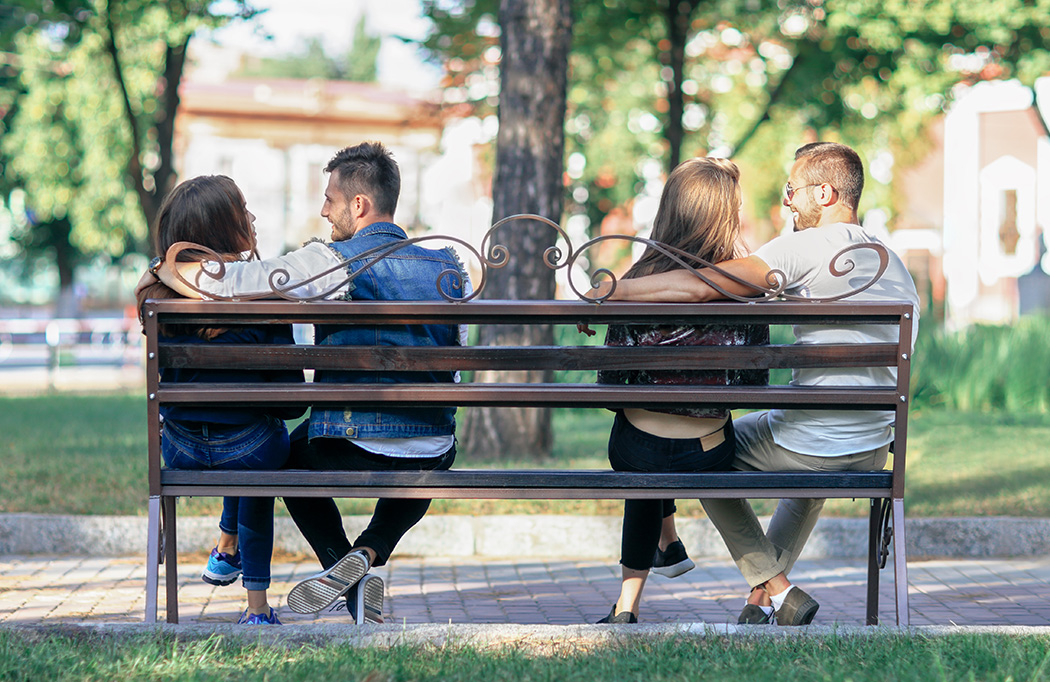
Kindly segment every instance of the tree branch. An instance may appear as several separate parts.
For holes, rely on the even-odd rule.
[[[802,53],[800,52],[793,58],[792,63],[770,95],[762,114],[755,121],[751,127],[731,149],[731,156],[734,156],[741,151],[754,135],[762,124],[770,119],[770,112],[777,103],[781,96],[785,85],[792,76],[798,66],[802,61]]]
[[[106,48],[112,60],[115,78],[121,94],[125,115],[131,129],[132,145],[132,151],[126,169],[126,178],[131,182],[140,202],[140,206],[148,222],[154,216],[151,208],[153,204],[153,197],[146,189],[143,183],[143,171],[141,163],[141,156],[142,152],[139,122],[132,108],[121,64],[119,51],[115,39],[115,28],[113,20],[111,5],[107,3],[105,11],[105,21],[107,33]]]
[[[175,175],[173,161],[173,144],[176,116],[180,101],[178,90],[184,68],[188,45],[192,35],[187,35],[179,45],[170,45],[166,46],[163,90],[161,96],[161,105],[158,109],[156,125],[160,164],[154,173],[155,189],[154,199],[164,196],[170,189]],[[153,216],[148,216],[151,225]]]

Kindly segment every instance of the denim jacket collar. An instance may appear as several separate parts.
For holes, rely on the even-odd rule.
[[[365,236],[369,236],[381,234],[385,234],[402,239],[407,239],[407,234],[402,228],[391,222],[380,221],[369,225],[358,230],[350,239]],[[341,240],[345,242],[350,240]]]

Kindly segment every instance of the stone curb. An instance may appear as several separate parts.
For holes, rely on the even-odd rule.
[[[622,518],[613,516],[532,515],[469,516],[433,515],[425,517],[402,541],[397,552],[404,555],[458,557],[562,557],[606,559],[618,553]],[[57,554],[77,556],[130,556],[146,551],[147,518],[143,516],[77,516],[16,513],[0,515],[0,554]],[[980,558],[1050,555],[1050,519],[992,517],[988,518],[920,518],[907,520],[908,558]],[[821,518],[807,544],[806,558],[864,558],[867,552],[868,519]],[[724,558],[728,555],[720,538],[707,519],[678,519],[678,530],[692,557]],[[209,517],[181,517],[178,521],[178,550],[186,553],[209,550],[215,543],[218,519]],[[310,555],[310,548],[288,517],[275,519],[275,550]],[[367,525],[368,516],[347,516],[343,520],[351,539]]]
[[[637,640],[651,641],[653,637],[737,637],[747,639],[811,639],[877,637],[937,637],[968,634],[994,634],[1015,637],[1046,636],[1046,628],[1031,626],[920,626],[916,627],[821,625],[788,628],[748,625],[699,623],[616,625],[528,625],[502,624],[409,625],[295,624],[272,628],[247,628],[233,624],[81,624],[0,626],[4,630],[25,633],[28,637],[63,635],[76,638],[85,635],[107,637],[139,637],[158,632],[178,636],[180,640],[202,639],[220,635],[239,641],[289,646],[336,644],[360,647],[423,646],[470,646],[478,648],[520,648],[554,652],[595,645],[628,645]]]

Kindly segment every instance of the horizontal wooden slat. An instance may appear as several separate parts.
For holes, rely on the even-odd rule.
[[[822,497],[849,498],[890,497],[892,473],[888,471],[868,472],[746,472],[638,473],[605,471],[499,470],[405,471],[318,471],[286,470],[277,472],[255,471],[205,471],[165,470],[160,473],[164,494],[208,496],[233,495],[278,496],[392,497],[426,499],[658,499],[666,497],[742,497],[765,498],[794,497]]]
[[[440,384],[429,383],[365,384],[310,383],[302,384],[162,384],[153,398],[164,404],[244,405],[310,404],[343,406],[393,404],[403,407],[443,406],[607,407],[671,407],[679,405],[723,405],[741,408],[778,406],[835,409],[894,409],[900,399],[894,387],[705,386],[699,385],[682,386],[566,384]]]
[[[349,302],[329,301],[306,304],[282,301],[227,302],[221,301],[162,300],[149,302],[145,311],[161,315],[162,323],[230,324],[234,320],[243,323],[278,323],[435,324],[572,324],[580,322],[599,324],[660,323],[665,324],[730,323],[809,324],[843,324],[846,317],[849,324],[890,324],[911,311],[911,304],[863,301],[814,303],[781,301],[749,304],[719,302],[687,304],[609,302],[599,305],[577,301],[515,301],[477,300],[464,303],[412,301],[388,302],[362,301]]]
[[[497,369],[537,370],[656,369],[701,369],[756,369],[824,367],[877,367],[896,366],[897,344],[772,345],[768,346],[657,346],[635,347],[578,346],[558,347],[541,346],[527,347],[343,346],[275,346],[256,344],[235,345],[225,344],[162,344],[159,348],[160,367],[226,368],[231,369],[299,369],[393,371],[418,370],[442,371]]]

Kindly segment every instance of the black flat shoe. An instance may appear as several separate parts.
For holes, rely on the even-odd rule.
[[[637,617],[635,614],[629,611],[623,611],[617,614],[616,611],[616,605],[614,604],[611,609],[609,615],[596,622],[599,624],[635,624],[638,622]]]
[[[772,624],[774,621],[774,614],[772,611],[767,614],[761,607],[751,604],[746,604],[738,618],[738,624]]]

